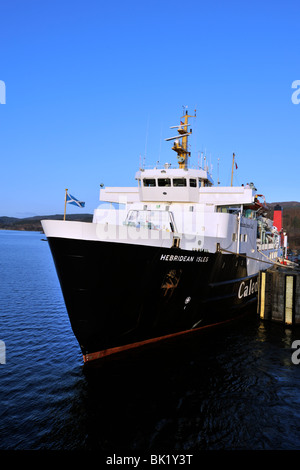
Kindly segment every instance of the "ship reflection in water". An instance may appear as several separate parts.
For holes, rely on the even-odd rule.
[[[291,363],[291,351],[292,331],[277,325],[262,325],[255,316],[243,320],[243,333],[239,325],[233,325],[187,340],[181,339],[175,342],[163,345],[154,351],[146,350],[129,354],[121,360],[110,359],[95,368],[85,369],[88,391],[87,448],[100,449],[108,453],[132,450],[149,452],[176,453],[187,452],[197,454],[200,450],[239,449],[300,449],[300,430],[298,425],[300,416],[300,369]]]

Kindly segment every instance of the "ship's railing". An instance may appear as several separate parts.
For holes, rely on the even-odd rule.
[[[278,249],[278,246],[276,244],[272,243],[266,243],[262,244],[258,242],[257,245],[259,250],[273,250]]]
[[[139,170],[160,169],[158,170],[167,169],[177,169],[179,168],[178,164],[167,163],[163,164],[158,162],[156,164],[150,165],[139,165]],[[189,163],[188,168],[189,169],[201,170],[209,172],[210,174],[208,166],[203,166],[196,164],[190,164]]]

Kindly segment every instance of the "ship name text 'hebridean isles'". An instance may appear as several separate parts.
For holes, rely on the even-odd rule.
[[[160,258],[161,261],[170,261],[189,262],[208,262],[209,258],[208,256],[196,256],[198,257],[192,256],[187,256],[180,255],[182,256],[174,255],[162,254]]]

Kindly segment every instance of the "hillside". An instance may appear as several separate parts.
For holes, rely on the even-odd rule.
[[[290,201],[288,202],[278,202],[268,203],[269,211],[269,217],[273,219],[273,212],[274,208],[278,203],[283,209],[283,228],[288,232],[289,246],[290,248],[300,250],[300,202],[294,201]],[[14,230],[37,231],[42,231],[42,227],[40,221],[43,219],[49,219],[62,220],[64,215],[58,214],[56,215],[39,216],[24,218],[17,218],[2,216],[0,216],[0,230]],[[86,222],[91,222],[93,217],[92,214],[79,214],[69,215],[67,213],[66,220],[74,220]]]
[[[275,205],[280,205],[283,209],[283,229],[287,232],[288,236],[289,246],[291,249],[300,250],[300,203],[295,201],[291,201],[289,202],[282,202],[267,204],[270,208],[270,213],[271,219],[273,216],[273,210]]]
[[[63,215],[57,214],[58,215],[35,216],[36,217],[19,218],[0,216],[0,230],[12,230],[35,231],[42,231],[42,226],[40,220],[46,219],[63,220]],[[72,215],[66,215],[66,220],[73,220],[85,222],[91,222],[93,217],[91,214],[76,214]]]

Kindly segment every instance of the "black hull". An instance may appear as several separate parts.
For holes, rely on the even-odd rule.
[[[80,346],[85,361],[101,357],[109,353],[148,342],[226,321],[235,317],[241,313],[241,308],[256,300],[257,290],[257,276],[247,276],[246,257],[219,253],[207,253],[120,243],[48,237],[49,243],[60,282],[72,328]]]

